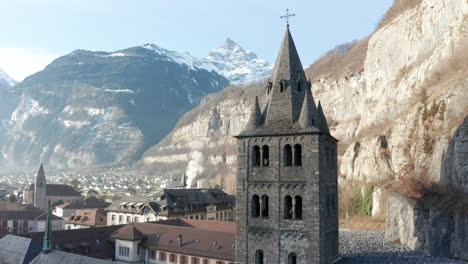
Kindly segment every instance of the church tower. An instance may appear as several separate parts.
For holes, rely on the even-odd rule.
[[[34,191],[34,206],[40,209],[44,210],[48,209],[46,207],[46,180],[43,166],[41,163],[41,165],[35,180]]]
[[[237,213],[236,264],[290,264],[331,263],[337,258],[338,248],[338,226],[337,167],[337,140],[330,135],[327,123],[320,103],[316,106],[311,89],[311,83],[307,80],[288,26],[272,74],[265,87],[265,96],[262,107],[256,97],[249,121],[244,131],[236,137],[238,145],[237,190]]]

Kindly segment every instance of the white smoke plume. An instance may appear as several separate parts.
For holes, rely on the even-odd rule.
[[[203,154],[199,151],[194,151],[190,153],[190,160],[186,169],[187,183],[187,188],[191,188],[193,182],[196,177],[204,171],[203,162]]]

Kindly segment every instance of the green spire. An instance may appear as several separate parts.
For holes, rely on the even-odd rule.
[[[52,249],[52,233],[51,214],[52,214],[50,206],[49,206],[47,214],[47,219],[45,232],[43,244],[43,253],[45,254],[49,253]]]

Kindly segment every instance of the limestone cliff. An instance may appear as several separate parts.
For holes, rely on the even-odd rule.
[[[382,26],[368,38],[356,44],[360,52],[354,61],[361,62],[350,71],[333,69],[338,75],[322,73],[318,75],[315,70],[309,70],[315,99],[320,100],[333,135],[340,140],[340,180],[361,180],[369,183],[382,184],[403,177],[417,177],[445,184],[453,183],[468,189],[468,177],[466,171],[466,160],[452,163],[456,168],[442,170],[443,162],[452,136],[468,112],[468,71],[466,63],[468,59],[468,5],[465,0],[424,0],[408,9],[404,10]],[[180,175],[185,171],[189,172],[192,178],[205,177],[212,179],[212,183],[226,185],[228,192],[233,192],[235,183],[236,151],[233,136],[240,132],[246,124],[254,95],[264,95],[264,84],[260,83],[245,87],[230,87],[221,92],[208,96],[200,107],[185,115],[169,136],[146,153],[141,161],[142,166],[158,173]],[[189,163],[198,165],[195,171]],[[456,171],[457,175],[445,172]],[[459,140],[466,141],[467,135]],[[350,47],[348,54],[354,50]]]

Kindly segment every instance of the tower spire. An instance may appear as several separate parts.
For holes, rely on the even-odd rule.
[[[48,254],[52,249],[52,233],[51,214],[52,214],[50,206],[50,204],[48,210],[47,215],[47,219],[45,232],[43,244],[43,252],[44,254]]]

